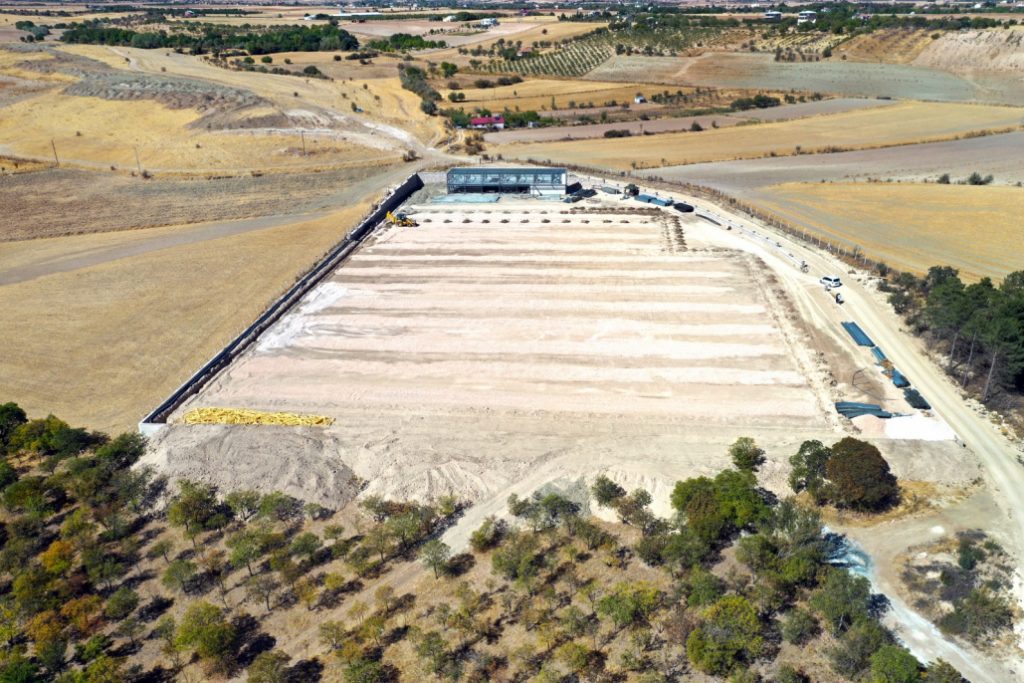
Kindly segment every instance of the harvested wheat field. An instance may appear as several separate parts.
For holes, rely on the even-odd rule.
[[[330,460],[368,481],[369,489],[395,498],[424,498],[453,490],[473,498],[491,496],[529,475],[584,476],[599,460],[657,487],[662,505],[676,473],[711,466],[740,432],[760,434],[769,443],[830,431],[827,397],[808,378],[793,345],[804,343],[776,299],[778,285],[752,255],[705,247],[686,233],[695,220],[647,210],[595,209],[573,215],[550,202],[502,202],[493,210],[477,210],[470,205],[420,206],[413,214],[421,227],[388,229],[363,248],[173,416],[157,448],[164,467],[181,477],[218,460],[217,451],[274,453],[282,430],[181,424],[183,414],[197,407],[227,407],[329,416],[337,421],[317,438],[307,432],[289,435],[289,458],[309,458],[310,467],[324,467],[325,449],[335,454]],[[311,481],[306,496],[329,495]]]
[[[0,286],[0,310],[4,311],[0,342],[6,350],[0,369],[0,383],[6,396],[36,413],[54,413],[82,426],[114,432],[125,431],[262,312],[265,307],[357,222],[368,204],[356,200],[353,206],[329,216],[221,237],[214,224],[192,233],[181,228],[162,228],[0,244],[0,282],[7,267],[29,267],[36,276]]]
[[[562,162],[623,170],[767,156],[803,154],[832,150],[881,147],[944,139],[986,131],[1016,129],[1024,122],[1024,109],[1011,107],[942,103],[907,102],[889,106],[800,119],[692,133],[678,133],[632,138],[591,141],[584,145],[573,142],[515,144],[490,148],[510,158],[543,160],[556,159]]]
[[[870,257],[882,260],[892,267],[921,274],[933,265],[952,265],[968,280],[988,276],[997,279],[1024,267],[1020,248],[1024,243],[1024,226],[1020,219],[1024,212],[1024,189],[1013,187],[926,184],[792,183],[767,188],[759,194],[759,203],[792,221],[808,226],[830,239],[861,246]]]
[[[459,104],[469,109],[476,107],[485,108],[497,112],[507,109],[519,111],[545,111],[555,109],[574,108],[578,106],[605,106],[614,103],[619,105],[633,102],[636,93],[650,92],[650,87],[640,83],[606,83],[580,80],[528,79],[521,83],[491,88],[479,88],[467,87],[472,81],[464,77],[466,87],[462,91],[467,99]]]

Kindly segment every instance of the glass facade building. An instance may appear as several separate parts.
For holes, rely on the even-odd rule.
[[[543,195],[562,195],[566,193],[567,171],[563,168],[496,168],[467,167],[450,169],[447,173],[447,193],[499,193]]]

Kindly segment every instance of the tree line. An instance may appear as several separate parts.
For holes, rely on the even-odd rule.
[[[252,31],[205,23],[194,33],[160,31],[156,32],[142,32],[109,26],[97,20],[70,25],[61,36],[62,42],[126,46],[146,49],[167,48],[179,50],[187,49],[193,54],[218,53],[228,50],[243,50],[251,54],[264,54],[280,52],[348,51],[359,49],[358,40],[345,30],[330,24],[311,26],[293,26]]]
[[[1019,398],[1024,391],[1024,270],[1008,274],[998,287],[987,277],[968,285],[961,280],[957,270],[948,266],[931,267],[923,278],[902,271],[885,284],[889,301],[897,312],[905,318],[914,331],[934,343],[931,348],[943,351],[946,371],[964,387],[978,391],[982,401]],[[879,273],[887,275],[888,269],[880,264]]]

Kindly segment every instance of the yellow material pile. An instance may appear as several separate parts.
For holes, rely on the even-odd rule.
[[[190,410],[183,417],[185,424],[222,424],[255,425],[310,426],[328,426],[334,423],[334,418],[317,415],[309,415],[281,412],[268,412],[246,409],[204,407]]]

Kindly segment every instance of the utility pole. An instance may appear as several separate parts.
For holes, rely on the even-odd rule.
[[[137,145],[133,147],[135,155],[137,166],[138,172],[141,177],[142,172]]]
[[[304,157],[306,154],[306,150],[304,138],[304,131],[300,130],[300,136],[302,144],[302,153]]]
[[[51,146],[53,150],[54,157],[56,166],[59,167],[60,164],[56,149],[54,140],[52,138],[51,140]]]

